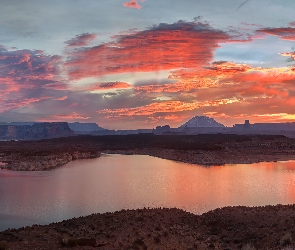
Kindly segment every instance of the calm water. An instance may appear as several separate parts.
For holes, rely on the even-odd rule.
[[[0,231],[10,227],[19,227],[27,225],[48,223],[98,212],[114,211],[128,208],[159,207],[178,207],[199,214],[218,207],[237,205],[244,205],[251,206],[273,204],[284,204],[295,203],[295,161],[291,162],[264,163],[248,165],[231,165],[207,168],[196,165],[180,163],[148,156],[105,155],[96,159],[74,161],[61,168],[47,172],[16,172],[0,170]]]

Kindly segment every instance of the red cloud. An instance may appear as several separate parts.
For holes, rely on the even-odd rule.
[[[131,8],[141,9],[141,7],[137,2],[136,0],[132,0],[129,2],[125,2],[123,5],[123,6]],[[144,2],[143,0],[141,1]]]
[[[64,65],[67,67],[70,79],[76,80],[89,77],[94,77],[111,74],[131,72],[148,72],[186,68],[197,68],[209,63],[213,57],[213,52],[218,46],[218,42],[225,41],[230,37],[225,33],[211,28],[206,24],[180,21],[173,24],[161,24],[148,30],[138,32],[128,35],[116,36],[117,40],[113,42],[104,44],[94,47],[81,49],[70,54],[68,60]]]
[[[258,29],[257,31],[258,33],[262,33],[270,35],[277,36],[281,37],[281,39],[286,40],[290,40],[295,41],[295,27],[284,27],[280,28],[272,28]]]
[[[77,35],[76,37],[69,40],[65,42],[67,45],[68,46],[86,46],[90,44],[96,37],[97,36],[96,34],[84,33],[85,34]]]

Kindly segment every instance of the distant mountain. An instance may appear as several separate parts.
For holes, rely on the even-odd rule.
[[[73,123],[68,123],[70,129],[76,132],[91,132],[105,130],[104,128],[100,127],[95,123],[84,123],[77,122]]]
[[[198,127],[219,127],[221,128],[226,127],[222,124],[217,122],[212,118],[210,118],[206,116],[196,116],[192,118],[189,121],[184,124],[180,126],[180,128],[187,127],[195,128]]]
[[[54,122],[52,123],[46,122],[42,123],[35,123],[32,125],[0,125],[0,140],[34,140],[52,138],[61,137],[65,137],[74,135],[74,132],[71,130],[66,122]]]

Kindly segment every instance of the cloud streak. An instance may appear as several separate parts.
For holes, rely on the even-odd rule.
[[[225,99],[223,100],[217,100],[200,103],[198,102],[190,102],[192,103],[178,101],[174,101],[162,102],[152,103],[148,105],[132,108],[125,108],[115,109],[109,110],[111,109],[98,110],[97,113],[102,114],[106,114],[111,117],[138,116],[148,116],[153,115],[159,113],[172,113],[193,110],[197,109],[201,107],[210,106],[215,106],[224,105],[230,103],[238,101],[234,99]]]
[[[96,34],[86,33],[82,33],[84,34],[77,35],[76,37],[69,40],[65,42],[66,45],[70,47],[75,47],[86,46],[90,44],[97,36]]]
[[[247,0],[245,1],[238,6],[236,10],[236,11],[240,9],[242,7],[251,0]]]
[[[258,28],[257,33],[261,33],[269,35],[278,36],[283,40],[286,40],[295,41],[295,27],[283,27],[279,28],[269,28],[259,29]]]

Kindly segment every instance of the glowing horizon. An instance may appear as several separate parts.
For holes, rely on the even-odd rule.
[[[187,5],[167,0],[157,3],[151,0],[127,1],[117,0],[113,3],[92,0],[86,5],[81,1],[72,2],[65,0],[62,4],[54,3],[50,6],[46,1],[25,0],[22,4],[5,0],[0,11],[1,31],[0,49],[0,122],[19,121],[59,121],[96,122],[99,126],[111,129],[125,129],[152,128],[158,125],[168,124],[172,127],[178,127],[194,116],[207,115],[229,127],[248,118],[252,123],[265,122],[295,122],[295,21],[291,10],[295,8],[295,3],[291,1],[282,4],[269,0],[269,4],[228,0],[223,4],[210,1],[196,3],[192,0],[188,0]],[[279,21],[273,17],[273,12],[282,17]],[[80,16],[80,23],[74,18],[78,12]]]

